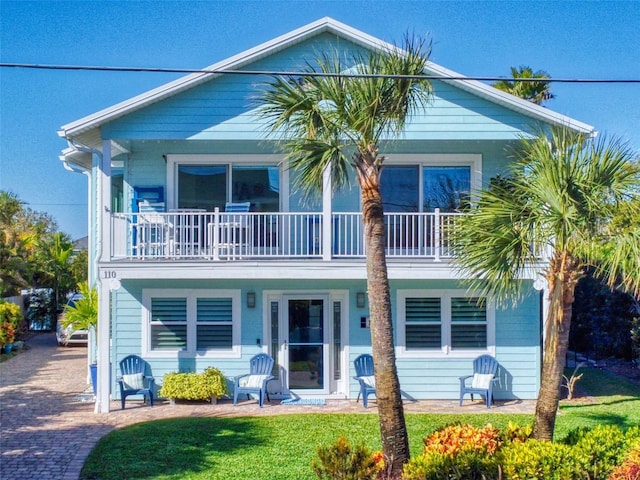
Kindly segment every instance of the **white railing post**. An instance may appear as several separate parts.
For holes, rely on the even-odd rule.
[[[322,241],[321,240],[322,257],[324,261],[332,261],[332,241],[333,237],[332,206],[332,181],[331,162],[325,168],[323,172],[323,203],[322,214],[320,218],[321,225],[320,229]]]
[[[440,227],[441,223],[440,209],[435,207],[434,212],[434,261],[440,262],[441,248],[441,231]]]
[[[219,209],[217,206],[214,210],[213,225],[213,260],[218,262],[219,258],[220,233],[220,214]]]

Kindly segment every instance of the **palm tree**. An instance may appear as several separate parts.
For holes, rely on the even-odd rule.
[[[81,282],[78,286],[78,292],[83,296],[75,301],[73,305],[66,305],[64,311],[64,316],[62,320],[62,325],[64,329],[71,327],[73,331],[94,329],[97,327],[98,315],[98,294],[96,289],[89,286],[88,282]]]
[[[474,286],[502,301],[517,301],[531,285],[521,279],[535,267],[547,278],[549,308],[544,335],[544,354],[540,389],[535,411],[534,436],[539,439],[552,440],[569,335],[575,286],[589,265],[597,265],[596,274],[612,285],[622,285],[636,294],[640,291],[640,226],[624,231],[612,227],[611,221],[624,203],[639,192],[640,167],[631,149],[616,139],[593,139],[564,128],[553,128],[549,137],[542,134],[530,141],[523,140],[509,178],[492,181],[488,189],[480,193],[477,206],[470,215],[462,220],[456,233],[457,262],[464,273],[476,279]]]
[[[30,266],[29,260],[37,243],[37,236],[32,224],[26,220],[27,210],[22,202],[15,194],[5,191],[0,191],[0,296],[9,296],[18,293],[20,289],[28,285],[28,277]]]
[[[534,103],[540,105],[554,97],[550,90],[550,81],[544,81],[551,78],[544,70],[533,71],[529,66],[521,66],[517,68],[511,66],[511,73],[513,80],[502,80],[495,82],[492,86],[498,89]],[[540,81],[520,81],[523,79],[540,79]]]
[[[39,265],[38,278],[40,285],[52,288],[54,292],[55,309],[58,310],[60,305],[60,300],[65,298],[67,294],[75,287],[77,283],[72,271],[73,251],[74,246],[69,236],[60,232],[57,232],[52,235],[46,235],[41,239],[40,246],[36,255]]]
[[[271,132],[281,136],[290,166],[299,174],[294,185],[310,197],[322,191],[323,171],[330,169],[334,190],[348,184],[348,170],[354,167],[360,188],[367,257],[367,270],[372,342],[383,451],[394,475],[399,475],[409,456],[408,439],[395,361],[389,285],[385,254],[385,227],[380,186],[380,174],[384,159],[379,153],[380,140],[398,137],[409,115],[428,102],[432,94],[429,82],[416,77],[423,75],[430,51],[430,43],[407,37],[403,48],[352,55],[346,63],[339,54],[319,56],[316,66],[308,64],[302,78],[276,77],[267,84],[261,99],[260,111]]]

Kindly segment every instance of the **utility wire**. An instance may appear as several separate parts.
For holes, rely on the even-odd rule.
[[[487,81],[534,82],[557,83],[640,83],[640,79],[588,79],[566,78],[523,78],[484,76],[411,75],[395,75],[315,72],[280,71],[258,70],[243,70],[168,68],[138,67],[122,67],[44,64],[14,63],[0,63],[0,68],[12,68],[54,70],[94,71],[115,72],[178,73],[197,73],[217,75],[254,75],[300,77],[334,77],[357,78],[397,78],[423,80],[464,80]]]

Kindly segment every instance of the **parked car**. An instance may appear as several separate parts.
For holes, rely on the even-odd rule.
[[[66,346],[75,345],[88,345],[88,330],[75,330],[70,326],[66,328],[63,327],[64,311],[59,315],[56,332],[57,342],[59,346],[66,345]],[[75,294],[67,301],[67,307],[73,307],[76,301],[84,297],[80,294]]]

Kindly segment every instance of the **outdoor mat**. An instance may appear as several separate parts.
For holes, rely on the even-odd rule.
[[[326,403],[325,399],[321,398],[304,398],[294,397],[292,398],[283,399],[281,402],[282,405],[325,405]]]

